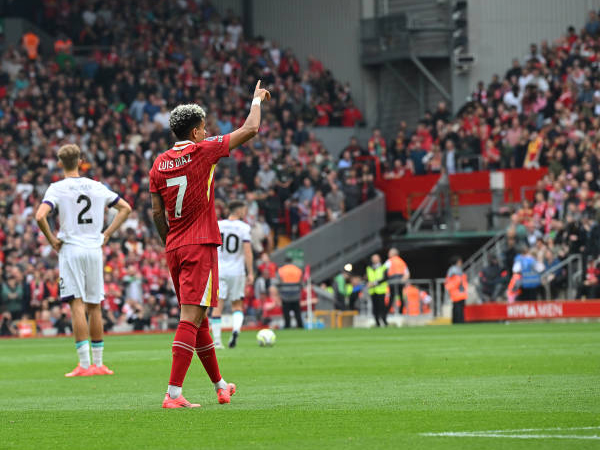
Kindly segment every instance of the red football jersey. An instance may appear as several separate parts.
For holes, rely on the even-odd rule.
[[[195,144],[190,141],[177,142],[174,147],[157,157],[150,172],[150,192],[159,193],[163,200],[168,216],[169,228],[165,250],[170,251],[185,245],[196,244],[210,244],[221,245],[221,238],[216,216],[214,202],[214,171],[217,163],[220,158],[229,156],[229,135],[211,137]]]

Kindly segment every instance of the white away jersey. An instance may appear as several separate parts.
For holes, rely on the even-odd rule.
[[[114,206],[119,200],[119,195],[105,187],[102,183],[83,177],[74,178],[70,177],[50,185],[45,194],[43,201],[53,208],[58,208],[60,229],[56,236],[65,243],[86,247],[100,247],[104,241],[102,233],[104,222],[104,212],[106,207]]]
[[[219,262],[219,275],[230,276],[244,276],[245,272],[243,242],[250,242],[250,226],[241,220],[222,220],[217,223],[221,232],[222,244],[219,248],[218,256]]]

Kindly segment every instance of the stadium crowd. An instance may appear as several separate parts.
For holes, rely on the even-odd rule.
[[[494,259],[481,271],[480,296],[484,299],[498,299],[506,293],[508,298],[561,298],[568,284],[568,270],[558,266],[571,255],[582,254],[583,272],[576,294],[578,298],[597,298],[600,293],[600,226],[600,186],[597,180],[600,173],[600,137],[597,132],[600,122],[600,82],[598,78],[600,58],[600,21],[597,11],[591,11],[586,26],[577,34],[572,26],[565,35],[551,46],[544,41],[539,49],[533,43],[522,65],[516,58],[502,81],[496,76],[486,90],[481,82],[474,94],[474,104],[467,107],[462,119],[463,124],[478,116],[489,119],[483,125],[485,143],[481,155],[485,167],[492,167],[486,159],[485,148],[498,148],[496,167],[548,167],[548,174],[538,183],[532,202],[526,200],[512,216],[507,232],[507,247],[502,260]],[[511,283],[514,278],[515,259],[518,255],[531,261],[531,269],[525,282]],[[547,272],[548,276],[540,277],[541,272]]]
[[[558,262],[574,244],[585,250],[590,267],[582,295],[592,295],[598,291],[598,273],[592,264],[599,251],[587,252],[589,238],[598,246],[599,137],[600,83],[597,78],[600,50],[600,22],[595,11],[580,34],[571,29],[553,44],[532,44],[526,57],[514,60],[504,77],[494,76],[489,86],[479,83],[471,99],[455,118],[442,102],[434,112],[427,113],[412,133],[403,122],[390,143],[376,129],[364,148],[354,138],[337,162],[308,128],[322,126],[354,126],[363,123],[361,112],[354,106],[349,85],[337,82],[316,58],[309,57],[304,71],[292,52],[262,38],[246,39],[240,19],[229,13],[221,17],[209,1],[176,2],[173,9],[164,2],[124,3],[113,0],[64,2],[46,1],[39,20],[57,36],[52,56],[38,52],[39,40],[26,34],[19,48],[0,43],[3,57],[0,74],[0,234],[2,273],[0,334],[16,334],[14,319],[26,316],[63,331],[68,327],[68,310],[59,302],[57,261],[35,226],[31,216],[49,183],[60,179],[54,151],[66,141],[80,144],[85,157],[82,173],[107,183],[135,207],[121,234],[105,248],[106,327],[127,322],[137,329],[166,327],[176,313],[173,292],[151,219],[146,177],[154,157],[173,143],[168,128],[169,109],[179,103],[194,102],[207,106],[207,130],[212,134],[226,134],[242,123],[248,108],[250,87],[260,77],[272,92],[273,100],[265,106],[260,136],[217,167],[215,190],[219,215],[225,216],[227,201],[242,197],[248,202],[253,248],[261,262],[254,294],[248,294],[248,307],[257,311],[276,308],[276,294],[269,284],[275,273],[267,257],[283,234],[295,239],[375,195],[373,172],[360,156],[378,157],[387,178],[444,171],[449,173],[503,167],[549,167],[549,175],[540,186],[533,208],[526,204],[513,218],[508,242],[527,241],[547,267]],[[557,272],[555,287],[564,281]],[[177,8],[186,9],[185,21]]]
[[[386,177],[397,178],[410,174],[436,173],[445,170],[450,173],[499,168],[528,168],[547,166],[556,176],[564,170],[570,173],[573,166],[598,175],[598,144],[600,137],[596,132],[600,126],[600,80],[598,76],[600,64],[600,30],[598,13],[591,10],[586,26],[579,33],[571,26],[565,35],[551,43],[544,40],[540,45],[532,43],[527,53],[520,58],[515,58],[504,75],[494,75],[489,84],[479,82],[470,99],[456,116],[451,115],[445,103],[441,102],[435,111],[426,113],[415,130],[408,130],[406,123],[401,123],[396,136],[387,142],[376,129],[369,141],[367,151],[380,157]]]
[[[59,301],[56,256],[42,240],[32,216],[49,184],[62,176],[54,154],[61,143],[78,143],[84,156],[82,174],[107,183],[135,208],[120,234],[105,249],[105,318],[109,327],[126,321],[138,328],[163,326],[177,311],[164,259],[158,257],[162,250],[152,225],[147,176],[154,158],[173,143],[168,124],[170,107],[190,101],[206,106],[208,134],[227,134],[244,122],[250,104],[251,88],[259,77],[272,93],[272,100],[264,105],[260,135],[216,167],[215,186],[218,214],[224,218],[229,200],[243,198],[249,205],[248,222],[252,227],[252,249],[265,260],[283,236],[295,238],[337,217],[374,195],[373,175],[361,164],[341,168],[308,127],[331,126],[353,126],[363,120],[360,112],[353,104],[349,86],[336,81],[319,60],[309,57],[304,70],[292,52],[262,38],[246,39],[240,20],[230,12],[221,17],[209,1],[176,2],[174,9],[169,1],[126,3],[106,1],[43,2],[39,23],[57,36],[51,56],[40,51],[40,39],[32,30],[25,33],[21,46],[6,45],[1,39],[2,63],[0,69],[0,252],[2,280],[0,299],[2,318],[0,334],[14,334],[14,318],[35,318],[64,331],[69,313]]]
[[[564,295],[567,287],[569,274],[566,267],[559,265],[571,255],[582,254],[583,274],[578,287],[577,298],[597,298],[600,293],[599,277],[600,273],[600,188],[590,166],[582,170],[577,168],[557,174],[551,172],[538,182],[532,203],[525,199],[521,206],[511,217],[510,224],[507,229],[507,243],[502,259],[493,258],[480,274],[480,297],[489,300],[497,300],[506,293],[509,298],[528,299],[518,295],[520,286],[512,287],[510,283],[517,256],[529,258],[532,263],[526,289],[531,289],[531,297],[539,298],[559,298]],[[547,277],[539,276],[544,272],[548,273]]]

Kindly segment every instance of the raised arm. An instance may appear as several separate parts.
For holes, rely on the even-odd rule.
[[[162,198],[159,193],[151,192],[152,212],[153,220],[164,246],[166,244],[166,240],[169,227],[166,219],[164,203]]]
[[[47,218],[48,215],[52,209],[50,205],[46,203],[41,203],[36,212],[35,217],[36,220],[40,229],[45,236],[47,240],[56,252],[58,252],[62,246],[63,242],[56,237],[52,232],[48,223]]]
[[[259,79],[254,92],[253,99],[249,114],[246,120],[242,126],[230,134],[229,149],[231,150],[243,144],[254,137],[258,133],[261,117],[260,103],[264,100],[269,100],[271,97],[269,91],[260,88],[261,81]]]
[[[118,211],[116,215],[111,223],[104,232],[104,244],[106,244],[112,235],[125,221],[131,212],[131,207],[126,201],[121,198],[120,197],[118,201],[113,207]]]

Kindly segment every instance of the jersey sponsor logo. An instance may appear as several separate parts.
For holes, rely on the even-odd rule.
[[[207,141],[213,141],[217,140],[219,143],[223,142],[223,136],[221,135],[217,136],[212,136],[204,139]]]
[[[160,162],[158,169],[160,171],[168,170],[180,167],[192,161],[191,155],[185,155],[173,160],[165,160]]]

